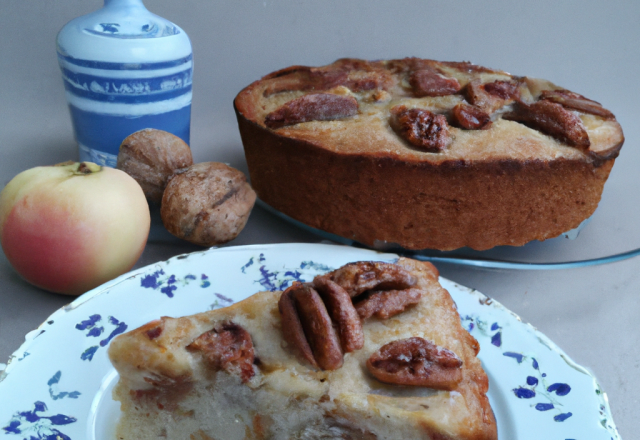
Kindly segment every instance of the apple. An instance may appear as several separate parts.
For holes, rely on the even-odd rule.
[[[67,162],[58,165],[32,168],[19,174],[7,184],[0,194],[0,243],[9,262],[25,280],[43,289],[62,294],[79,295],[130,270],[141,255],[148,237],[150,226],[149,207],[140,185],[123,171],[86,162],[79,163]]]

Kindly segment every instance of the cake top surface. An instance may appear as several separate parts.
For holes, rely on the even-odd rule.
[[[345,58],[323,67],[294,66],[268,75],[244,89],[234,101],[238,112],[249,120],[284,137],[305,141],[340,154],[372,155],[416,162],[507,160],[527,161],[534,160],[548,161],[556,159],[599,160],[616,156],[624,140],[622,130],[613,114],[596,102],[544,80],[515,76],[503,71],[486,68],[469,63],[443,62],[413,58],[374,62]]]

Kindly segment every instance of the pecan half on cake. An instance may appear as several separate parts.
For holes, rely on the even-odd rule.
[[[518,76],[464,62],[447,62],[410,58],[372,62],[346,58],[324,67],[294,66],[268,75],[241,91],[234,102],[253,188],[265,203],[307,225],[378,248],[397,244],[405,248],[450,250],[466,246],[480,250],[500,245],[522,245],[533,240],[546,240],[576,227],[595,211],[610,171],[625,138],[613,114],[594,101],[544,80]]]
[[[462,326],[452,298],[438,283],[438,272],[432,264],[402,258],[395,264],[376,262],[356,262],[317,277],[309,283],[296,283],[283,292],[262,292],[229,307],[177,319],[164,317],[114,339],[109,349],[110,358],[120,377],[113,396],[122,403],[117,440],[148,440],[160,438],[169,440],[318,439],[415,440],[497,440],[496,423],[486,394],[490,383],[477,357],[479,344]]]

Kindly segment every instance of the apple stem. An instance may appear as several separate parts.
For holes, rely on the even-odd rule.
[[[89,174],[97,172],[101,170],[100,166],[90,162],[81,162],[77,170],[77,173],[82,174]]]

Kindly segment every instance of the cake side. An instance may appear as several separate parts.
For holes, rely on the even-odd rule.
[[[405,248],[450,250],[466,246],[479,250],[501,245],[521,245],[533,240],[546,240],[576,227],[596,210],[607,177],[624,141],[622,129],[611,113],[596,103],[544,80],[516,77],[503,72],[463,63],[438,63],[433,61],[411,59],[369,63],[359,60],[341,60],[328,66],[275,73],[251,84],[238,95],[234,103],[253,187],[262,200],[285,214],[308,225],[376,248],[397,244]],[[286,108],[290,118],[310,116],[291,104],[314,95],[337,95],[339,106],[355,98],[359,111],[336,119],[311,119],[278,127],[269,122],[269,117]],[[417,96],[409,81],[417,75],[408,72],[417,61],[438,69],[440,76],[455,79],[458,88],[444,96]],[[421,127],[435,139],[424,148],[411,144],[415,139],[393,125],[399,110],[409,121],[431,121]],[[456,109],[470,107],[489,116],[483,128],[466,128],[454,125]],[[511,87],[506,95],[478,98],[483,87]],[[547,127],[541,130],[535,122],[548,116],[543,111],[552,111],[554,129],[562,126],[559,132]],[[355,74],[369,78],[368,89],[354,79]]]
[[[496,439],[495,421],[487,398],[488,380],[476,356],[478,344],[462,327],[451,296],[437,284],[437,271],[429,264],[400,258],[399,264],[417,279],[415,287],[424,293],[419,303],[388,319],[368,318],[363,322],[364,346],[359,350],[344,354],[343,366],[334,370],[322,370],[311,366],[296,356],[295,348],[284,342],[282,324],[278,309],[279,292],[262,292],[230,307],[182,318],[163,318],[114,339],[108,354],[121,377],[113,396],[121,402],[122,414],[118,430],[118,439],[140,439],[164,437],[171,439],[282,439],[351,438],[380,439],[418,438],[431,439]],[[383,345],[396,340],[410,337],[421,337],[449,350],[462,359],[461,380],[449,391],[420,387],[400,386],[382,383],[371,375],[365,366],[367,359]],[[251,336],[256,359],[251,378],[226,371],[213,371],[200,354],[189,348],[200,335],[226,322],[232,322],[246,330]]]
[[[450,250],[466,246],[479,250],[487,249],[497,245],[522,245],[530,241],[552,238],[576,227],[597,209],[605,183],[615,160],[609,159],[596,166],[588,161],[576,160],[533,161],[523,162],[512,160],[474,162],[456,161],[437,163],[403,161],[368,155],[337,155],[309,142],[284,138],[253,123],[239,118],[245,151],[254,190],[264,202],[295,219],[315,228],[333,233],[373,247],[397,244],[409,249],[431,249]]]

